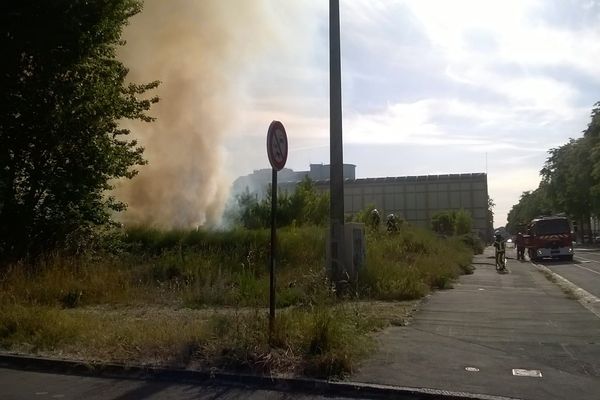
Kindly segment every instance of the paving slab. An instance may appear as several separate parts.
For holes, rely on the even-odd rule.
[[[508,259],[508,273],[498,273],[495,269],[492,248],[488,248],[483,254],[474,258],[475,274],[461,277],[453,289],[436,292],[425,299],[410,324],[404,327],[390,327],[377,336],[379,351],[361,365],[351,379],[360,382],[431,388],[530,399],[600,399],[600,319],[571,298],[530,263]]]

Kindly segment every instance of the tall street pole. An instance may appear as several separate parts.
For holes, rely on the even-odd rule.
[[[340,29],[340,23],[339,0],[329,0],[329,34],[330,56],[330,225],[330,259],[331,279],[337,286],[342,279],[345,269],[343,264],[344,254],[344,236],[343,232],[344,218],[344,197],[343,164],[342,115],[341,72]]]

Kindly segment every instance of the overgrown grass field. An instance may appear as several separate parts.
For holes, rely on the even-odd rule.
[[[340,376],[349,372],[374,344],[369,334],[391,323],[401,323],[414,306],[413,302],[383,303],[379,301],[406,301],[419,299],[434,289],[447,289],[460,274],[470,272],[472,250],[458,237],[440,238],[428,231],[406,226],[394,235],[370,231],[367,236],[367,262],[350,294],[340,296],[334,292],[325,272],[325,227],[286,228],[279,230],[279,258],[277,264],[277,325],[269,343],[267,313],[269,287],[268,264],[269,233],[265,230],[237,230],[225,232],[158,230],[141,227],[125,230],[112,238],[111,251],[76,257],[49,255],[33,267],[16,264],[3,267],[0,282],[0,346],[3,350],[94,360],[171,365],[181,367],[213,367],[238,370],[302,374],[313,376]]]

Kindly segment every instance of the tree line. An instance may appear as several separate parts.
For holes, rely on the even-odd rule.
[[[508,215],[507,230],[513,234],[523,229],[525,224],[537,216],[561,213],[567,215],[575,224],[579,238],[583,239],[584,235],[592,237],[590,222],[590,217],[600,216],[600,101],[594,105],[591,114],[591,120],[581,137],[569,140],[565,145],[549,150],[547,159],[540,173],[542,178],[538,188],[532,191],[523,192],[518,203],[513,206]]]

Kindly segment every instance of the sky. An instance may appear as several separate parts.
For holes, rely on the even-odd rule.
[[[600,0],[340,0],[344,161],[356,165],[357,177],[374,177],[487,172],[489,193],[495,204],[495,227],[504,225],[510,208],[517,203],[522,192],[536,189],[548,150],[560,146],[586,129],[593,104],[600,100]],[[167,177],[167,197],[147,209],[150,216],[170,205],[176,215],[184,208],[193,214],[182,219],[197,224],[222,211],[226,189],[235,178],[269,166],[266,150],[266,132],[271,120],[280,120],[286,128],[289,144],[288,169],[307,170],[310,163],[329,163],[329,92],[328,1],[322,0],[181,0],[146,0],[145,13],[135,17],[124,35],[128,43],[122,54],[134,80],[162,80],[158,93],[162,100],[153,109],[158,122],[136,132],[153,168],[142,170],[133,192],[151,194],[148,188],[161,186],[158,171]]]
[[[495,203],[495,227],[504,225],[509,210],[518,200],[523,191],[536,189],[540,179],[539,174],[549,149],[562,145],[571,137],[578,137],[588,124],[592,107],[600,98],[600,1],[576,0],[547,1],[523,0],[484,1],[470,0],[437,1],[429,0],[341,0],[342,75],[344,162],[357,164],[357,177],[377,177],[453,173],[488,172],[489,195]],[[326,2],[308,1],[305,6],[311,9],[312,19],[285,25],[288,35],[280,45],[271,48],[265,60],[255,63],[251,78],[246,79],[243,126],[225,141],[227,172],[235,177],[269,165],[264,147],[266,130],[271,120],[280,119],[286,127],[290,145],[287,167],[302,171],[311,163],[329,163],[328,132],[328,18]]]

